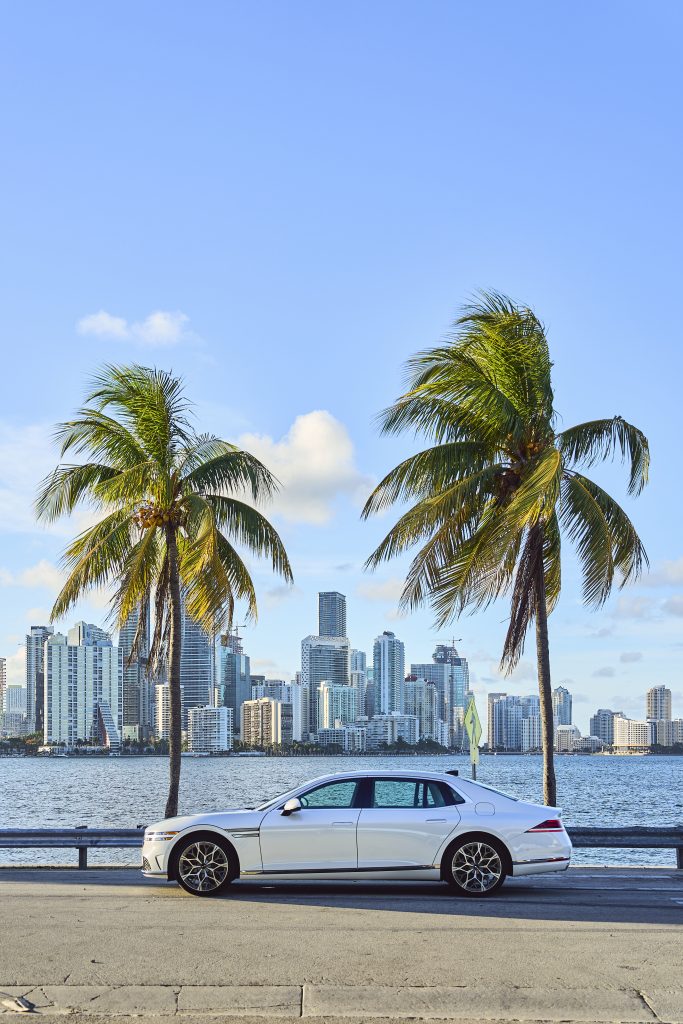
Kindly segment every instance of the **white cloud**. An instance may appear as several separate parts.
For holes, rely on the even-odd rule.
[[[8,570],[0,569],[0,582],[5,586],[34,587],[45,588],[56,591],[62,587],[64,580],[64,574],[53,564],[43,559],[34,565],[14,574]]]
[[[633,596],[621,596],[618,600],[616,607],[613,612],[614,617],[621,619],[650,619],[656,609],[656,602],[650,597],[631,595]]]
[[[7,657],[6,662],[7,685],[24,685],[26,680],[25,655],[25,647],[21,646],[15,653]]]
[[[163,347],[176,345],[188,335],[189,316],[179,311],[154,311],[143,320],[130,323],[123,317],[115,316],[102,310],[97,313],[84,316],[76,323],[79,334],[121,340],[132,340],[153,347]]]
[[[660,586],[675,585],[683,583],[683,556],[682,558],[671,560],[665,560],[659,563],[657,567],[642,577],[640,584],[648,586]]]
[[[633,663],[638,662],[642,660],[643,656],[642,652],[638,651],[633,651],[631,652],[625,652],[621,653],[619,659],[621,663]]]
[[[404,586],[404,580],[398,577],[394,577],[383,581],[364,581],[359,583],[356,590],[357,596],[371,601],[397,603],[399,602]]]
[[[603,678],[612,678],[616,675],[614,667],[609,666],[604,666],[594,671],[592,674],[594,677]]]
[[[266,607],[271,608],[276,607],[296,594],[301,593],[296,586],[285,584],[280,584],[265,590],[264,595],[264,603]]]
[[[35,517],[32,506],[39,481],[53,469],[56,461],[51,451],[51,428],[43,424],[36,424],[20,427],[0,422],[0,506],[2,510],[2,532],[21,532],[37,530]]]
[[[280,482],[281,488],[271,504],[272,511],[290,522],[324,525],[332,518],[334,500],[344,494],[355,500],[362,500],[370,490],[372,480],[361,473],[355,465],[353,444],[345,426],[327,411],[317,410],[298,416],[285,436],[277,441],[266,435],[248,433],[240,436],[237,443],[258,458],[273,472]]]
[[[678,617],[683,617],[683,595],[677,594],[665,600],[662,605],[662,609],[666,614]]]

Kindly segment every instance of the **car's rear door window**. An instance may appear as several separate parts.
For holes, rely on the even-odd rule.
[[[385,808],[425,808],[442,807],[460,802],[453,791],[448,787],[434,780],[396,779],[379,779],[374,780],[371,806],[378,809]]]

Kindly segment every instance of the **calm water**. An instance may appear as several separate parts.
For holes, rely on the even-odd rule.
[[[0,827],[135,827],[163,817],[167,783],[168,760],[162,757],[86,758],[0,758]],[[660,825],[683,824],[683,757],[641,757],[577,756],[557,758],[558,794],[567,825]],[[435,757],[183,758],[180,803],[181,813],[251,805],[279,794],[303,781],[337,770],[396,768],[458,768],[463,776],[470,777],[467,757]],[[541,802],[541,758],[525,756],[482,757],[478,772],[479,779],[523,799]],[[674,851],[585,850],[575,852],[575,861],[595,863],[675,864]],[[0,850],[0,863],[16,862],[75,863],[76,850]],[[134,851],[89,851],[91,862],[137,863]]]

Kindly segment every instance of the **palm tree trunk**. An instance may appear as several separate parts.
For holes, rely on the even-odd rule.
[[[545,805],[556,806],[556,781],[554,763],[554,729],[549,652],[547,609],[542,551],[537,561],[535,588],[535,613],[537,660],[543,757],[543,797]],[[539,544],[543,545],[543,536],[541,531]]]
[[[169,758],[169,789],[165,812],[167,818],[177,815],[181,764],[182,724],[182,713],[180,675],[182,636],[182,622],[181,599],[177,544],[175,528],[169,527],[167,531],[167,545],[170,568],[169,588],[170,592],[170,625],[168,673],[170,703]]]

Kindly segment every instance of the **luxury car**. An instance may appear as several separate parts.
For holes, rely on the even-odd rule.
[[[174,880],[196,897],[216,895],[241,876],[280,879],[319,878],[329,880],[387,879],[442,880],[463,897],[492,896],[508,877],[565,870],[569,866],[572,846],[557,808],[523,802],[480,783],[460,778],[456,772],[364,771],[338,773],[314,779],[257,807],[169,818],[146,827],[141,864],[145,876]]]

